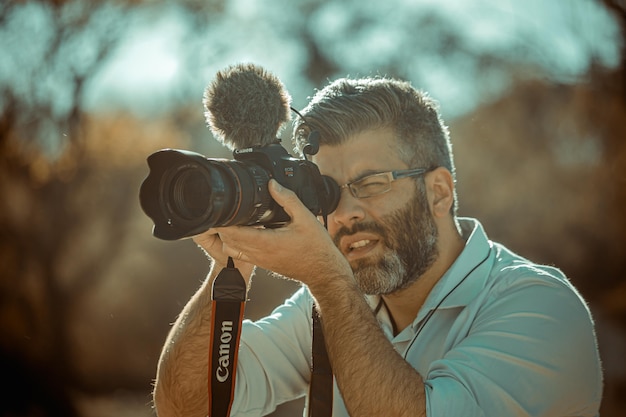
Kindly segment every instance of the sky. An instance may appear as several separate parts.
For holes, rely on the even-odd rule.
[[[406,37],[405,25],[384,24],[390,22],[400,22],[407,10],[418,7],[440,16],[461,34],[468,48],[505,54],[517,53],[550,68],[551,74],[556,80],[574,80],[587,70],[591,53],[609,68],[619,63],[618,27],[609,15],[592,0],[458,0],[454,1],[422,0],[418,3],[407,0],[389,0],[385,2],[329,2],[315,11],[303,24],[312,25],[314,34],[348,73],[373,71],[395,57]],[[172,86],[181,81],[182,73],[189,73],[180,55],[181,45],[185,41],[186,29],[185,17],[173,8],[159,15],[150,14],[149,19],[137,18],[136,27],[92,85],[87,105],[94,107],[111,105],[148,110],[151,103],[166,101]],[[228,52],[199,72],[196,90],[200,93],[216,71],[236,62],[253,61],[276,73],[288,85],[302,87],[291,94],[295,101],[303,101],[317,86],[308,85],[302,79],[302,49],[270,26],[276,13],[293,13],[294,9],[285,8],[282,2],[268,2],[263,11],[255,0],[232,0],[222,22],[226,36],[233,38],[227,46]],[[487,77],[463,59],[438,55],[433,49],[403,57],[409,74],[414,74],[423,86],[442,102],[447,113],[454,116],[470,110],[476,105],[476,95],[481,96],[472,77]],[[492,89],[495,95],[506,88],[507,80],[500,72],[488,73],[489,83],[482,82],[480,88]],[[354,32],[354,21],[357,17],[375,22],[364,29]],[[233,28],[241,30],[240,38],[232,34]]]
[[[426,90],[441,103],[444,117],[459,116],[504,92],[511,81],[511,71],[502,62],[521,67],[540,66],[545,76],[557,82],[577,81],[587,71],[592,56],[608,69],[619,64],[618,25],[597,0],[389,0],[383,2],[352,0],[318,2],[275,0],[261,3],[257,0],[229,0],[218,18],[207,17],[205,27],[190,29],[188,15],[174,2],[167,2],[165,7],[146,7],[133,15],[122,42],[87,86],[83,104],[88,110],[119,109],[147,115],[163,111],[183,100],[201,101],[202,93],[217,71],[238,62],[253,62],[276,74],[284,83],[291,94],[296,107],[305,107],[307,98],[324,85],[312,85],[306,75],[309,50],[300,37],[304,31],[315,41],[320,50],[338,68],[331,78],[348,75],[385,75],[386,68],[394,66],[418,87]],[[44,72],[35,89],[21,88],[35,72],[30,70],[44,51],[48,34],[45,14],[36,8],[36,3],[26,2],[17,19],[2,27],[0,34],[0,49],[5,55],[0,61],[0,84],[11,84],[19,92],[33,99],[55,96],[61,112],[64,95],[70,94],[53,72]],[[90,49],[79,44],[71,46],[71,66],[90,61]],[[502,63],[484,66],[476,56],[501,57]],[[458,37],[455,48],[442,52],[450,33]],[[105,24],[104,15],[93,19],[93,24]],[[315,5],[309,12],[302,11],[305,4]]]

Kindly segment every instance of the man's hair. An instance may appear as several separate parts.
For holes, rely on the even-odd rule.
[[[294,126],[294,140],[297,151],[301,153],[311,131],[319,131],[319,145],[337,146],[341,144],[354,135],[367,130],[382,128],[391,128],[400,146],[399,157],[411,168],[429,168],[444,167],[450,171],[455,180],[456,175],[448,129],[440,116],[437,102],[426,93],[415,89],[408,82],[394,79],[378,77],[372,78],[350,79],[346,78],[338,79],[316,93],[307,106],[301,112],[303,118],[298,118]],[[457,199],[455,194],[452,214],[456,213]]]

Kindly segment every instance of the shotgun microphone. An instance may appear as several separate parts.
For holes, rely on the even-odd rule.
[[[239,64],[218,72],[215,78],[205,91],[203,99],[206,120],[210,129],[217,139],[231,150],[267,146],[276,142],[278,134],[290,119],[290,108],[291,98],[280,79],[263,68],[252,64]]]

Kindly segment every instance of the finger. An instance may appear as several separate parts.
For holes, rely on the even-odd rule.
[[[214,230],[210,230],[203,233],[192,237],[193,241],[198,245],[204,248],[208,249],[215,244],[218,239],[219,241],[219,237]]]
[[[226,243],[222,239],[222,252],[226,257],[230,257],[234,259],[236,258],[239,252],[239,250],[230,245]]]
[[[225,254],[234,258],[238,255],[240,250],[245,252],[252,247],[258,246],[258,240],[264,235],[260,233],[265,229],[245,226],[230,226],[224,227],[216,228],[219,234],[220,239],[222,243],[222,252]]]
[[[225,245],[223,250],[226,255],[234,260],[234,261],[249,262],[250,260],[249,258],[243,251],[230,248]]]
[[[311,214],[301,201],[293,191],[283,186],[277,181],[274,179],[270,179],[269,186],[270,193],[273,198],[285,211],[291,218],[303,211]]]

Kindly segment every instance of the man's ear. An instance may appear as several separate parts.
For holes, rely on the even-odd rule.
[[[438,167],[426,175],[426,183],[429,194],[429,200],[433,216],[438,217],[443,217],[448,216],[454,203],[454,194],[455,186],[453,177],[449,170],[443,167]]]

